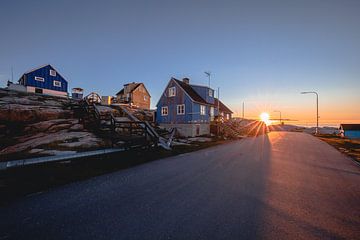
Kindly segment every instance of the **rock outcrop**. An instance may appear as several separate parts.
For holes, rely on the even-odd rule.
[[[0,161],[17,158],[38,156],[45,155],[55,155],[68,153],[78,151],[97,149],[110,146],[108,141],[98,137],[93,133],[88,131],[75,117],[74,111],[69,107],[77,103],[69,99],[57,97],[22,93],[0,89]]]

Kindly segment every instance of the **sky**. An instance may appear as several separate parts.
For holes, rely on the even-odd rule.
[[[135,0],[125,1],[117,0],[87,1],[59,0],[34,0],[30,1],[0,0],[0,86],[5,86],[7,80],[12,78],[11,67],[15,81],[27,70],[49,63],[69,81],[70,87],[83,87],[87,93],[94,91],[102,95],[114,95],[127,82],[144,82],[151,95],[152,107],[154,107],[171,77],[181,78],[189,77],[191,83],[207,85],[208,81],[204,71],[212,71],[211,88],[220,89],[220,99],[233,110],[236,116],[242,116],[242,103],[245,102],[245,117],[257,118],[264,110],[274,118],[278,118],[277,110],[281,111],[283,118],[293,119],[299,124],[313,125],[316,120],[315,95],[301,95],[300,91],[318,91],[320,124],[360,123],[360,0],[310,0],[294,1],[284,0],[250,1],[232,0],[206,1],[199,0],[165,1]]]

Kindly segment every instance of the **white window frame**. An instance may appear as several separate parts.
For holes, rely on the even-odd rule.
[[[176,88],[174,85],[173,87],[169,87],[168,90],[168,95],[169,97],[173,97],[176,96]]]
[[[34,79],[37,81],[44,82],[45,82],[45,79],[42,77],[37,77],[36,75]]]
[[[167,116],[168,114],[168,108],[169,107],[165,106],[161,108],[161,116]]]
[[[179,104],[181,105],[177,105],[177,115],[185,115],[185,104]]]
[[[214,107],[210,107],[210,116],[213,117],[214,115]]]
[[[53,82],[53,86],[57,87],[61,87],[62,85],[61,81],[54,80]]]
[[[53,76],[56,77],[57,73],[55,70],[50,69],[49,74],[51,75],[49,76]]]
[[[213,90],[211,89],[209,89],[209,96],[212,97],[213,97]]]
[[[204,105],[200,105],[200,115],[206,115],[206,106]]]

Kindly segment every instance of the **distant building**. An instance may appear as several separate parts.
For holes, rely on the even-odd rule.
[[[140,108],[145,109],[150,109],[150,103],[151,97],[144,84],[142,83],[137,83],[133,82],[131,83],[125,84],[123,89],[120,90],[116,95],[116,102],[126,104]]]
[[[84,99],[83,98],[83,94],[84,90],[81,88],[72,88],[72,98],[78,100]]]
[[[180,135],[185,136],[191,136],[191,137],[210,134],[210,122],[214,115],[214,90],[209,87],[205,86],[191,85],[189,78],[185,78],[181,81],[174,78],[171,78],[164,91],[157,105],[156,122],[162,127],[168,129],[176,127]]]
[[[359,138],[360,140],[360,124],[340,124],[340,133],[342,137],[346,137],[352,139]]]
[[[113,97],[111,96],[102,96],[101,99],[101,104],[104,105],[111,105]]]
[[[31,92],[35,93],[51,95],[67,97],[68,93],[68,82],[50,65],[45,65],[27,72],[22,75],[18,82],[22,86],[26,87],[26,92]]]
[[[215,111],[215,116],[220,116],[224,119],[222,120],[230,120],[232,117],[233,112],[224,104],[216,98],[215,99],[214,107]],[[219,108],[219,112],[218,110]]]

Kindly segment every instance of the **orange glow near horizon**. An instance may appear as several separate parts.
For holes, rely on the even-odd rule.
[[[270,125],[271,124],[270,115],[266,112],[262,112],[260,115],[260,120],[264,122],[266,125]]]

